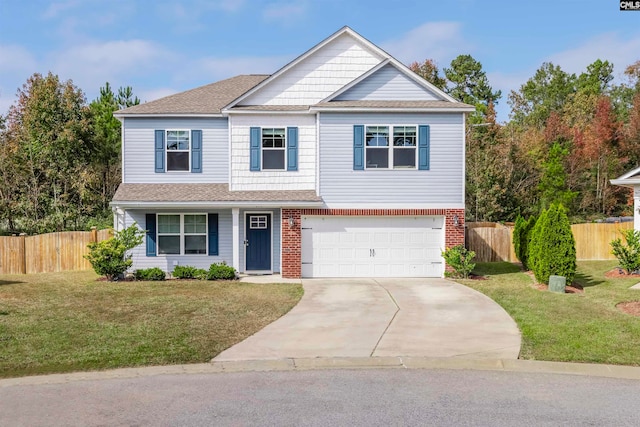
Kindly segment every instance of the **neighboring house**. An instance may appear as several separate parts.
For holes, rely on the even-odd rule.
[[[634,230],[640,230],[640,167],[639,167],[632,170],[616,179],[610,180],[611,184],[631,188],[633,189],[634,209]]]
[[[240,272],[261,274],[281,273],[283,277],[442,277],[445,268],[441,250],[464,242],[465,114],[475,108],[454,100],[346,26],[271,75],[242,75],[115,112],[122,123],[123,177],[112,202],[116,230],[136,223],[148,232],[145,243],[133,251],[133,268],[159,267],[169,272],[177,265],[191,265],[206,268],[213,262],[225,261]]]

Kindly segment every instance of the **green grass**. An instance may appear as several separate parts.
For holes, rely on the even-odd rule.
[[[149,282],[98,282],[93,272],[69,272],[65,273],[24,275],[0,275],[0,378],[38,374],[137,366],[207,362],[225,349],[251,335],[289,311],[301,298],[303,291],[300,284],[259,285],[233,282],[185,281]]]
[[[535,289],[531,278],[520,271],[519,267],[509,263],[479,263],[473,273],[486,276],[490,280],[461,280],[460,282],[485,294],[497,302],[514,318],[522,333],[522,346],[520,358],[536,360],[584,362],[632,365],[640,365],[640,318],[623,313],[614,306],[620,302],[640,300],[640,290],[630,290],[629,287],[639,282],[638,278],[607,279],[603,274],[617,265],[617,261],[590,261],[578,263],[578,272],[575,280],[584,287],[584,294],[559,294]]]

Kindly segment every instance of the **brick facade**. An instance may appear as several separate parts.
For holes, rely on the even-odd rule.
[[[465,243],[464,222],[465,209],[459,209],[292,209],[282,208],[282,277],[287,278],[301,278],[301,217],[305,215],[338,216],[409,216],[413,215],[428,216],[445,216],[445,244],[446,248]],[[294,226],[289,226],[289,217],[294,219]],[[456,215],[458,219],[458,226],[454,225]],[[448,265],[445,270],[449,271]]]

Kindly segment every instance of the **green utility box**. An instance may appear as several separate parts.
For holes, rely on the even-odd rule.
[[[549,285],[548,289],[552,292],[565,293],[566,282],[566,278],[563,276],[550,275],[549,280]]]

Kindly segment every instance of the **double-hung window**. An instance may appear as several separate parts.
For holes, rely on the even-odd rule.
[[[190,135],[188,130],[166,130],[166,171],[190,171]]]
[[[194,254],[207,254],[207,214],[157,214],[157,225],[158,255],[169,254],[183,255]]]
[[[286,132],[285,128],[262,128],[262,170],[285,170],[286,160]]]
[[[417,149],[417,131],[416,126],[385,126],[377,125],[375,126],[366,126],[365,135],[365,156],[367,169],[399,169],[403,168],[416,169]]]

